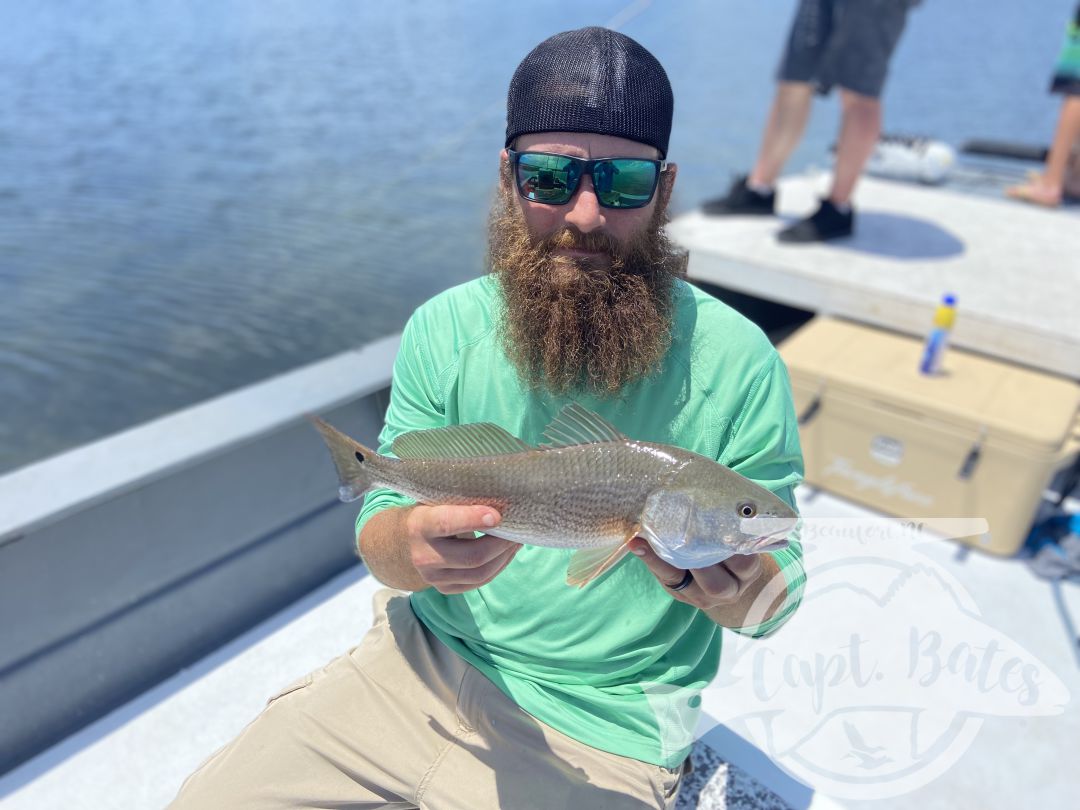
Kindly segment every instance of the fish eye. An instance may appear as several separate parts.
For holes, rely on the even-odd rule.
[[[750,502],[742,502],[737,507],[738,514],[743,518],[751,518],[755,517],[757,513],[757,509],[756,505]]]

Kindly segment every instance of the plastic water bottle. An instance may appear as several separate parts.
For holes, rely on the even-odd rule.
[[[932,328],[927,338],[919,369],[922,374],[935,375],[940,372],[943,357],[946,351],[951,330],[955,322],[956,314],[956,296],[951,293],[946,293],[935,311]]]

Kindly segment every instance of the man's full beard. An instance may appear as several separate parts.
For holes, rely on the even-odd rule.
[[[560,395],[587,392],[604,397],[616,394],[626,385],[658,370],[671,341],[674,280],[685,276],[685,256],[674,248],[663,231],[668,218],[659,205],[647,228],[626,246],[605,235],[566,229],[535,242],[515,201],[508,177],[503,176],[489,220],[489,263],[503,293],[502,338],[505,350],[527,386]],[[553,254],[557,248],[604,250],[610,263]]]

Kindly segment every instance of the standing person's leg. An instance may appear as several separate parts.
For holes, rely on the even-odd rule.
[[[815,213],[779,233],[779,241],[787,243],[815,242],[850,236],[854,229],[854,216],[850,203],[857,181],[874,149],[880,134],[882,113],[880,97],[887,76],[889,63],[905,27],[908,11],[914,0],[833,0],[833,32],[822,58],[819,80],[825,87],[836,84],[841,90],[842,116],[832,188]]]
[[[833,183],[828,200],[838,207],[848,207],[856,183],[874,150],[881,132],[882,111],[880,99],[859,94],[842,88],[840,92],[842,109],[841,126],[837,146]]]
[[[842,113],[840,134],[838,139],[834,183],[828,199],[844,206],[849,202],[856,183],[873,151],[881,131],[882,106],[880,101],[892,56],[906,26],[907,14],[913,0],[839,0],[836,19],[837,32],[827,57],[828,71],[841,90]]]
[[[775,210],[775,184],[786,162],[802,138],[811,110],[815,89],[820,89],[817,79],[818,69],[830,36],[833,0],[800,0],[789,34],[777,76],[778,83],[753,169],[749,175],[736,178],[726,196],[704,203],[703,208],[707,214],[773,214]]]
[[[814,87],[811,83],[782,81],[778,85],[756,162],[748,178],[748,186],[770,189],[774,186],[785,164],[801,140],[811,112],[814,91]]]
[[[1080,137],[1080,95],[1067,96],[1063,103],[1055,135],[1046,163],[1045,181],[1057,189],[1060,194],[1065,182],[1065,175],[1071,153]]]
[[[1051,86],[1051,92],[1065,93],[1053,142],[1047,157],[1044,174],[1035,176],[1030,183],[1008,189],[1007,193],[1012,197],[1039,204],[1050,206],[1059,206],[1065,191],[1069,163],[1080,136],[1080,3],[1078,3],[1074,19],[1067,25],[1065,41],[1057,60]]]
[[[1054,208],[1061,203],[1064,191],[1066,171],[1072,150],[1080,136],[1080,96],[1068,96],[1063,102],[1053,142],[1047,156],[1044,172],[1034,176],[1029,183],[1007,189],[1007,193],[1010,197]]]

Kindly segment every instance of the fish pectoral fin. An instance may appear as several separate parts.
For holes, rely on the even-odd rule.
[[[576,403],[570,403],[561,409],[552,422],[546,427],[543,435],[545,440],[540,446],[548,449],[603,442],[629,441],[627,437],[608,421]]]
[[[567,584],[581,588],[613,567],[628,553],[630,541],[638,536],[639,526],[634,525],[624,540],[618,546],[586,549],[579,549],[571,556],[567,571]]]

